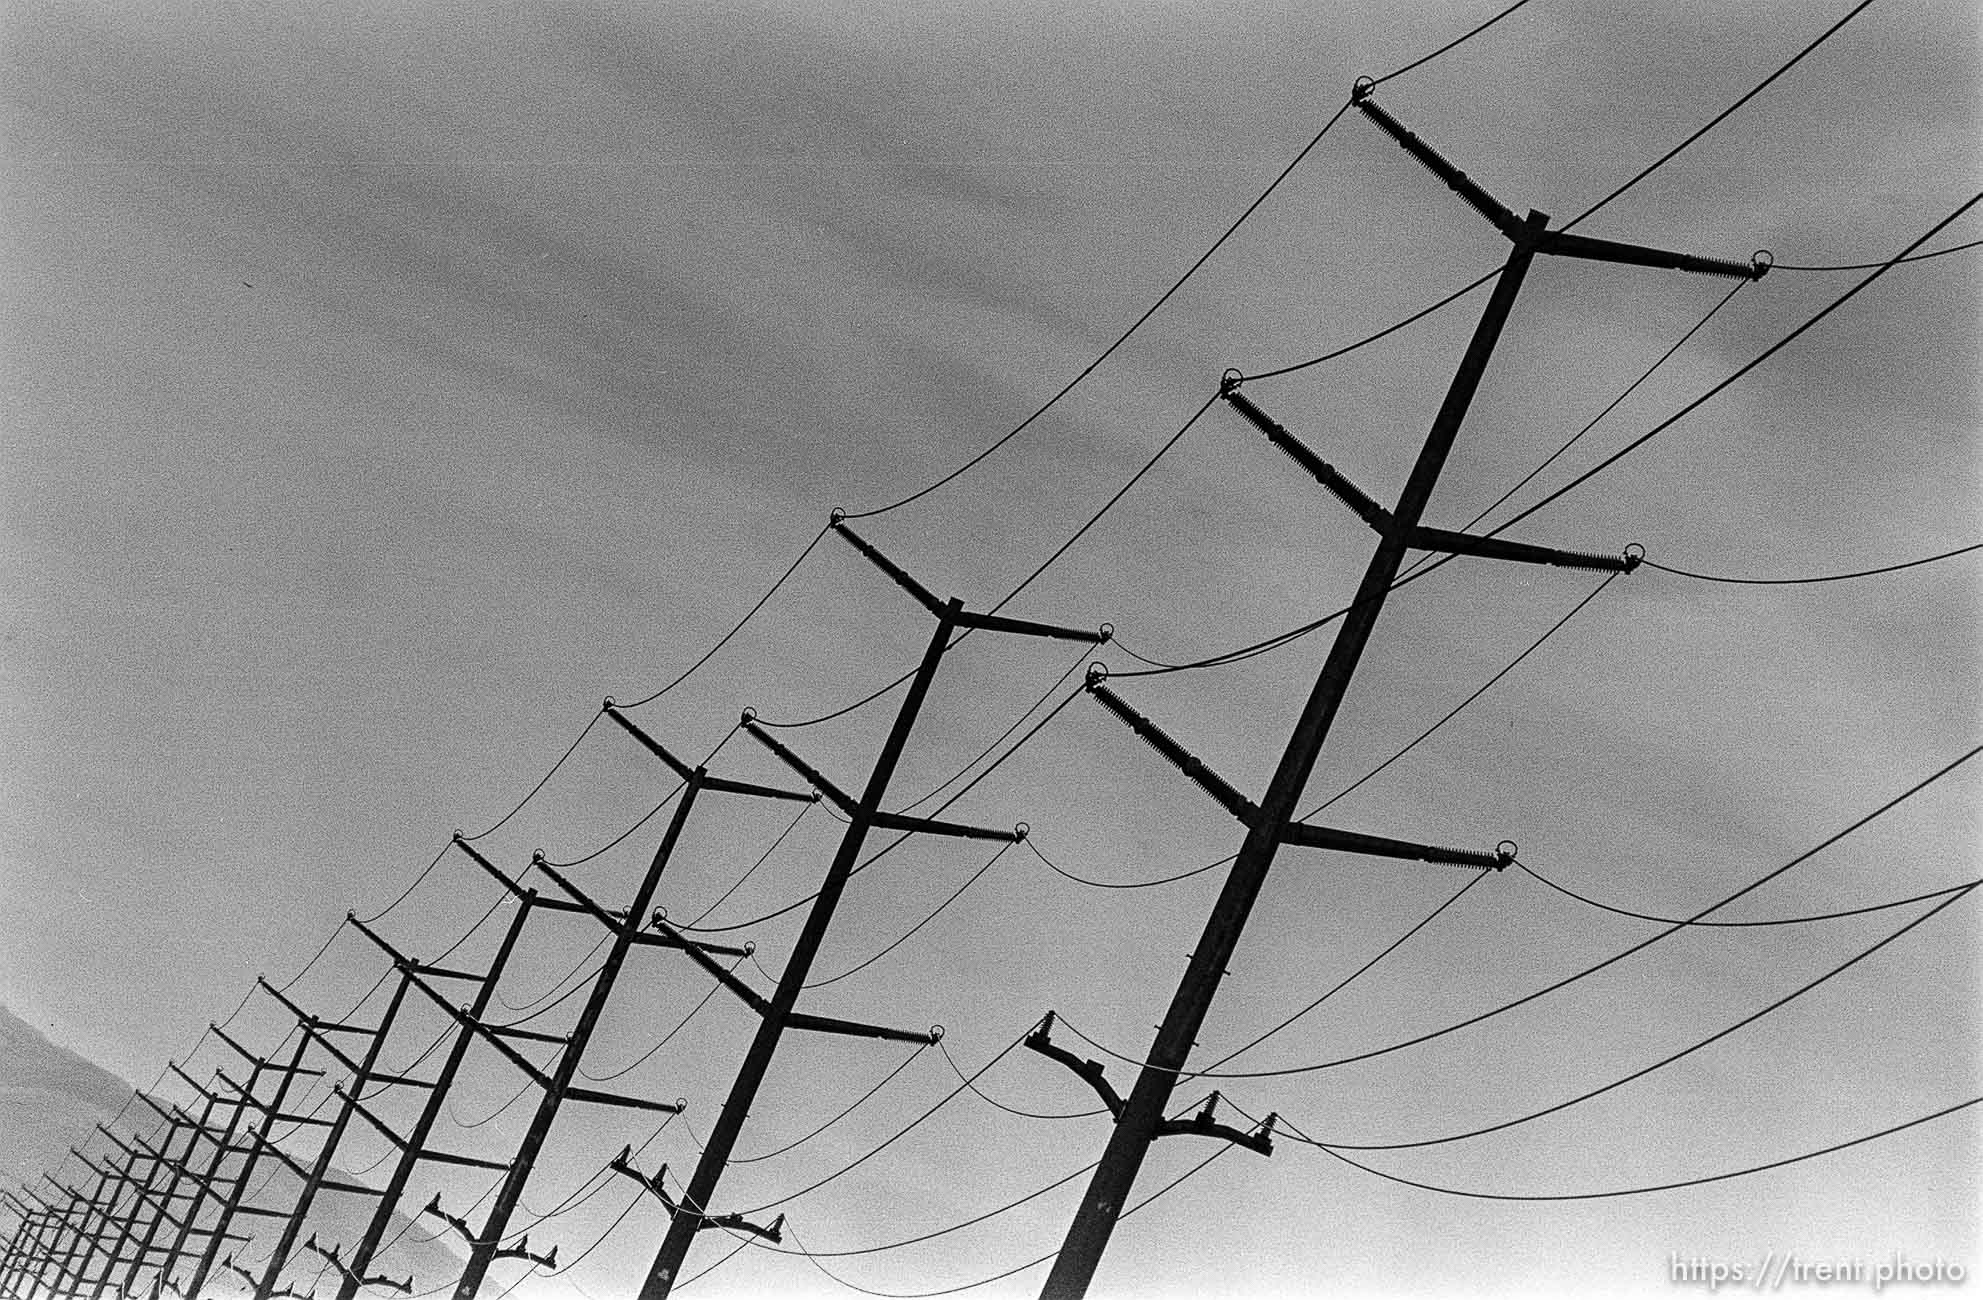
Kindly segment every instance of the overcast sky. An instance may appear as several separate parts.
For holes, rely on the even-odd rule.
[[[258,972],[288,980],[345,917],[385,909],[460,828],[485,831],[585,735],[553,780],[483,846],[510,868],[589,854],[649,812],[673,781],[596,710],[666,686],[744,613],[840,507],[884,507],[956,467],[1048,399],[1191,264],[1343,103],[1352,79],[1404,66],[1492,13],[1486,4],[146,4],[8,3],[5,90],[0,1000],[60,1042],[144,1083],[236,1008]],[[1978,743],[1979,591],[1975,554],[1897,574],[1813,587],[1716,586],[1646,569],[1615,583],[1478,703],[1324,816],[1349,829],[1476,848],[1511,838],[1537,872],[1622,908],[1687,916],[1804,852]],[[1227,1154],[1123,1226],[1100,1276],[1118,1294],[1666,1293],[1669,1256],[1976,1257],[1977,1121],[1973,1111],[1832,1158],[1686,1192],[1554,1205],[1463,1200],[1382,1182],[1296,1143]],[[1729,576],[1806,577],[1895,563],[1980,541],[1977,252],[1902,265],[1711,402],[1511,535]],[[1429,304],[1502,260],[1502,237],[1353,112],[1161,314],[1051,413],[955,484],[857,527],[938,594],[995,604],[1089,517],[1236,368],[1257,373],[1326,352]],[[1713,1174],[1846,1141],[1977,1095],[1977,903],[1972,895],[1753,1027],[1598,1099],[1494,1136],[1366,1158],[1403,1177],[1485,1192],[1597,1191]],[[1373,540],[1354,517],[1220,405],[1009,611],[1120,634],[1104,651],[978,635],[949,655],[889,800],[904,805],[963,767],[1078,661],[1196,660],[1321,616],[1351,594]],[[1742,260],[1860,264],[1897,253],[1978,190],[1979,19],[1965,0],[1880,0],[1733,118],[1580,227],[1583,233]],[[1542,1],[1377,93],[1381,103],[1511,207],[1568,221],[1748,91],[1850,5]],[[1517,1012],[1359,1066],[1184,1086],[1346,1143],[1441,1137],[1565,1101],[1719,1031],[1887,936],[1939,900],[1838,921],[1685,933]],[[941,1022],[958,1065],[981,1067],[1051,1008],[1117,1052],[1145,1050],[1222,876],[1133,891],[1082,887],[1015,849],[904,945],[804,1006],[909,1027]],[[1732,281],[1550,258],[1533,270],[1431,508],[1432,522],[1461,526],[1590,419],[1715,306]],[[1576,971],[1655,932],[1508,871],[1491,877],[1340,996],[1230,1066],[1259,1071],[1331,1060],[1440,1028]],[[1152,881],[1232,853],[1241,828],[1091,700],[1077,700],[945,816],[1033,830],[1040,852],[1091,880]],[[832,537],[710,665],[633,716],[683,755],[707,754],[747,704],[784,723],[849,705],[912,665],[931,619]],[[1390,602],[1303,807],[1359,778],[1494,675],[1599,584],[1596,575],[1463,560]],[[806,1248],[877,1246],[973,1217],[1095,1160],[1107,1121],[1018,1119],[966,1094],[855,1172],[782,1207]],[[1288,849],[1268,882],[1193,1062],[1220,1057],[1319,996],[1467,882],[1449,869]],[[1344,360],[1247,386],[1249,396],[1383,502],[1394,500],[1485,298],[1479,294]],[[1800,916],[1924,894],[1978,874],[1975,762],[1728,910],[1732,920]],[[1257,799],[1327,648],[1327,631],[1237,666],[1118,682],[1122,695]],[[1497,520],[1662,421],[1812,316],[1858,275],[1782,270],[1747,288]],[[822,1262],[862,1287],[922,1292],[996,1274],[1057,1247],[1081,1181],[931,1245]],[[816,973],[836,975],[898,939],[993,853],[932,840],[897,850],[852,885]],[[821,1137],[727,1176],[717,1210],[773,1201],[865,1153],[958,1085],[934,1050]],[[690,1104],[642,1161],[691,1168],[752,1024],[727,996],[615,1085]],[[738,1150],[769,1152],[840,1112],[911,1049],[791,1037]],[[618,1181],[532,1235],[572,1259],[617,1220],[612,1239],[562,1279],[597,1297],[631,1293],[664,1232],[663,1210]],[[677,919],[701,913],[774,842],[791,810],[724,801],[699,810],[660,896]],[[646,1052],[709,988],[688,962],[639,952],[585,1065],[604,1076]],[[379,925],[416,954],[443,951],[498,899],[496,886],[453,852]],[[744,922],[816,889],[841,827],[816,809],[708,922]],[[546,1211],[652,1124],[570,1108],[525,1200]],[[893,698],[783,738],[845,787],[862,786]],[[1045,1114],[1091,1110],[1095,1098],[1060,1066],[1014,1050],[979,1080],[1002,1103]],[[806,1260],[748,1248],[689,1294],[842,1293]],[[504,1003],[527,1010],[599,937],[559,917],[533,927]],[[341,1015],[385,967],[348,929],[292,994]],[[661,829],[657,819],[577,872],[620,907]],[[493,1112],[522,1080],[479,1054],[453,1123]],[[1216,1149],[1171,1137],[1144,1166],[1145,1195]],[[508,1158],[531,1099],[452,1143]],[[712,770],[792,780],[742,735]],[[284,1017],[256,997],[229,1030],[273,1044]],[[775,972],[797,913],[743,931]],[[408,1061],[443,1028],[422,1008],[387,1054]],[[439,1176],[417,1188],[466,1205],[483,1185]],[[1038,1268],[971,1294],[1031,1295]],[[1972,211],[1926,248],[1983,237]],[[450,960],[487,953],[491,923]]]

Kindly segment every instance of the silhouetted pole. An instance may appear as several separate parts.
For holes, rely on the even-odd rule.
[[[408,1135],[368,1226],[353,1254],[348,1271],[342,1274],[337,1300],[353,1300],[392,1220],[393,1215],[429,1138],[476,1033],[471,1025],[459,1024],[452,1046],[438,1073],[420,1113]],[[484,1014],[521,935],[535,908],[536,892],[528,891],[521,895],[518,908],[468,1008],[469,1017],[478,1019]]]

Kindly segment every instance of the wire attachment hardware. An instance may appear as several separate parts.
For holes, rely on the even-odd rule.
[[[540,1254],[530,1252],[528,1234],[524,1233],[515,1246],[498,1249],[491,1254],[492,1259],[516,1258],[526,1260],[535,1265],[548,1269],[555,1269],[557,1265],[557,1248],[556,1244],[547,1252]]]
[[[632,1179],[662,1202],[671,1217],[692,1220],[697,1231],[712,1227],[749,1233],[776,1244],[781,1242],[785,1216],[782,1212],[768,1227],[746,1221],[741,1214],[711,1215],[689,1209],[665,1190],[665,1180],[669,1171],[665,1162],[652,1176],[644,1174],[634,1165],[632,1148],[629,1144],[609,1162],[609,1170]]]
[[[318,1243],[313,1232],[304,1245],[304,1249],[312,1252],[327,1260],[335,1271],[358,1286],[373,1286],[410,1296],[413,1290],[413,1278],[410,1273],[404,1280],[395,1279],[385,1275],[365,1276],[355,1270],[342,1259],[338,1247],[325,1248]]]
[[[1278,1118],[1277,1113],[1270,1113],[1251,1133],[1217,1121],[1214,1116],[1222,1095],[1216,1090],[1209,1094],[1201,1109],[1188,1119],[1163,1121],[1156,1130],[1156,1136],[1189,1135],[1217,1137],[1265,1156],[1273,1155],[1271,1135]]]
[[[1049,1037],[1057,1014],[1049,1009],[1035,1030],[1022,1041],[1025,1047],[1061,1064],[1094,1089],[1112,1116],[1119,1118],[1124,1108],[1124,1100],[1108,1081],[1103,1064],[1094,1058],[1082,1059],[1067,1049],[1053,1043]]]

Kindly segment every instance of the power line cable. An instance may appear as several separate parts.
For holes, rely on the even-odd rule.
[[[1858,4],[1829,28],[1772,73],[1680,143],[1567,223],[1560,229],[1569,230],[1600,210],[1658,170],[1733,114],[1822,45],[1871,4],[1874,0],[1861,0]]]
[[[1179,1078],[1266,1078],[1311,1073],[1372,1059],[1431,1041],[1509,1012],[1595,974],[1689,927],[1712,913],[1763,887],[1911,798],[1983,752],[1979,744],[1806,851],[1692,915],[1611,956],[1520,997],[1445,1026],[1385,1046],[1317,1063],[1259,1071],[1177,1070]],[[1061,1023],[1092,1046],[1110,1056],[1140,1068],[1163,1068],[1106,1047],[1061,1018]]]
[[[1896,572],[1940,561],[1983,549],[1983,543],[1976,543],[1926,557],[1859,571],[1818,576],[1783,578],[1749,578],[1705,574],[1645,560],[1645,566],[1675,575],[1713,583],[1740,585],[1806,585],[1828,583]]]
[[[961,1070],[943,1043],[939,1042],[937,1046],[952,1070],[979,1099],[998,1110],[1018,1117],[1049,1121],[1087,1118],[1107,1113],[1106,1106],[1075,1112],[1032,1112],[1010,1106],[995,1099],[985,1092]],[[1073,1177],[1094,1167],[1092,1164],[1068,1176]]]
[[[687,1014],[656,1043],[626,1066],[616,1071],[603,1075],[592,1075],[585,1070],[582,1062],[578,1067],[578,1073],[593,1082],[610,1082],[622,1077],[643,1064],[662,1048],[693,1019],[724,985],[712,982],[704,995]],[[731,973],[742,964],[743,958],[738,958],[730,967]]]
[[[1504,1121],[1436,1138],[1384,1143],[1351,1143],[1330,1141],[1323,1145],[1340,1150],[1387,1150],[1414,1149],[1461,1141],[1509,1129],[1562,1111],[1615,1090],[1705,1048],[1775,1012],[1867,958],[1975,890],[1973,884],[1953,894],[1863,950],[1751,1014],[1706,1037],[1633,1072],[1561,1102]]]
[[[1596,476],[1648,442],[1723,391],[1824,319],[1883,275],[1909,253],[1934,236],[1983,198],[1983,192],[1978,192],[1901,251],[1782,338],[1667,418],[1613,454],[1497,527],[1491,536],[1532,515]]]
[[[1371,82],[1372,89],[1431,62],[1485,31],[1525,6],[1530,0],[1517,0],[1477,26],[1435,50]]]
[[[749,1157],[731,1156],[729,1164],[752,1164],[777,1157],[818,1136],[876,1094],[927,1050],[928,1044],[922,1043],[878,1082],[863,1093],[844,1109],[802,1137],[773,1150]]]
[[[619,707],[629,709],[641,707],[674,690],[704,665],[748,624],[765,605],[784,585],[830,530],[830,525],[822,528],[744,616],[689,668],[658,690]]]
[[[1594,1192],[1539,1194],[1494,1193],[1447,1187],[1407,1178],[1380,1170],[1325,1147],[1316,1148],[1342,1162],[1385,1180],[1431,1192],[1474,1199],[1509,1201],[1562,1201],[1602,1199],[1645,1194],[1695,1187],[1769,1171],[1831,1154],[1888,1137],[1942,1118],[1983,1101],[1983,1097],[1976,1097],[1876,1132],[1798,1155],[1723,1173],[1653,1185]],[[1310,1146],[1314,1143],[1290,1131],[1288,1135]]]
[[[1820,265],[1801,265],[1774,263],[1772,269],[1777,270],[1807,272],[1831,272],[1873,269],[1886,264],[1878,262],[1867,263]],[[1975,240],[1947,248],[1897,259],[1894,264],[1912,263],[1939,257],[1983,246],[1983,240]]]
[[[1688,920],[1641,912],[1606,903],[1570,889],[1544,876],[1518,858],[1512,864],[1547,887],[1588,906],[1613,914],[1666,925],[1680,925],[1696,927],[1752,928],[1807,924],[1864,915],[1955,894],[1983,884],[1982,878],[1900,899],[1814,915],[1752,920]]]
[[[1000,861],[1013,846],[1010,841],[1001,845],[993,856],[976,870],[941,903],[907,931],[874,954],[838,974],[805,983],[801,988],[812,989],[834,984],[850,977],[885,957],[906,942],[944,911],[981,877]]]
[[[1346,113],[1350,105],[1347,99],[1298,153],[1195,262],[1164,291],[1155,302],[1095,358],[1034,412],[961,466],[924,487],[886,506],[847,515],[848,519],[863,519],[894,511],[946,486],[1001,449],[1054,407],[1136,333],[1209,260],[1262,204],[1270,197]]]

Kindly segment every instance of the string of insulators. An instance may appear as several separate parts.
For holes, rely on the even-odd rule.
[[[1135,711],[1098,680],[1091,680],[1087,688],[1104,706],[1161,755],[1209,793],[1240,821],[1250,823],[1257,811],[1252,803],[1155,724]]]

